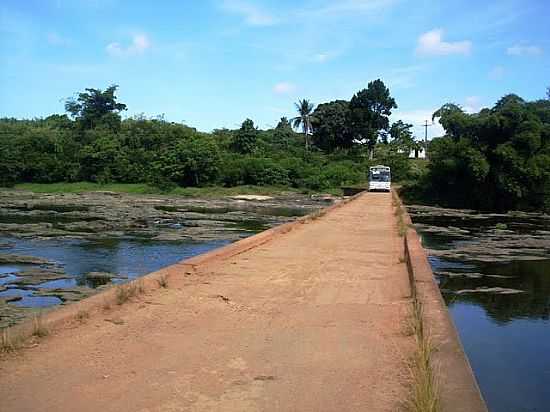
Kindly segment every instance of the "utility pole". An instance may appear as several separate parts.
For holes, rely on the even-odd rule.
[[[433,121],[432,124],[428,124],[428,120],[425,120],[425,124],[423,125],[422,125],[425,129],[425,139],[424,141],[425,145],[424,147],[426,160],[428,160],[428,144],[427,135],[428,127],[434,126],[433,125]]]

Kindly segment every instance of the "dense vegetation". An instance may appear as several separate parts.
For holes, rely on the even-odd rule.
[[[439,118],[447,133],[444,137],[433,139],[429,147],[430,160],[427,174],[418,182],[404,190],[409,197],[453,206],[502,211],[514,209],[533,210],[550,210],[550,90],[548,100],[526,101],[516,95],[511,94],[503,97],[490,109],[483,109],[479,113],[467,114],[457,105],[445,104],[433,116]]]
[[[220,129],[205,134],[185,125],[143,116],[122,119],[121,114],[127,107],[116,98],[117,85],[104,90],[88,89],[66,102],[67,114],[32,120],[0,119],[0,186],[8,186],[18,183],[59,183],[90,182],[103,184],[144,183],[163,190],[173,190],[177,187],[195,188],[215,186],[229,188],[242,185],[279,186],[318,191],[366,182],[369,165],[382,163],[391,166],[394,181],[408,181],[403,192],[410,200],[489,210],[550,210],[550,94],[547,100],[527,101],[515,95],[506,95],[493,107],[470,115],[454,104],[445,104],[434,115],[444,127],[447,135],[432,140],[428,149],[429,163],[410,162],[406,154],[421,145],[412,138],[411,125],[398,121],[390,125],[389,116],[397,104],[382,81],[375,80],[348,100],[339,100],[315,105],[304,99],[296,103],[297,116],[290,119],[282,118],[274,129],[260,130],[247,118],[237,130]]]
[[[121,114],[127,107],[116,99],[117,85],[104,89],[87,89],[65,103],[67,114],[32,120],[0,119],[0,185],[7,186],[22,182],[43,183],[69,182],[128,183],[148,183],[166,190],[178,186],[186,187],[254,185],[274,185],[317,190],[321,190],[364,182],[369,165],[373,163],[372,154],[379,133],[389,130],[388,116],[396,105],[387,88],[379,79],[354,96],[350,102],[340,101],[323,104],[316,109],[305,99],[297,104],[298,116],[293,119],[282,118],[274,129],[258,130],[251,119],[246,119],[238,130],[222,129],[205,134],[183,124],[168,122],[161,118],[148,118],[144,116],[122,119]],[[394,165],[398,178],[405,178],[409,172],[407,157],[394,151],[398,144],[409,144],[412,139],[409,132],[408,141],[397,139],[392,148],[380,148],[376,161]],[[293,125],[303,131],[299,134],[293,129]]]

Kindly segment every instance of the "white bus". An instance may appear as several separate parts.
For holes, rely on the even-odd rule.
[[[391,183],[391,172],[390,167],[381,165],[370,167],[369,172],[369,191],[390,191]]]

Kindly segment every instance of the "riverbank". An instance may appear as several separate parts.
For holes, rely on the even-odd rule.
[[[255,186],[249,185],[230,187],[215,186],[199,187],[177,187],[166,190],[162,190],[157,187],[142,183],[132,184],[115,183],[111,184],[101,184],[89,182],[76,182],[74,183],[55,183],[47,184],[23,183],[15,185],[12,189],[30,191],[37,193],[76,193],[100,191],[133,194],[145,194],[194,197],[203,198],[214,198],[227,196],[244,195],[284,195],[289,193],[314,195],[319,194],[312,190],[296,188],[285,186]],[[342,192],[341,188],[330,188],[322,192],[336,196],[341,196]],[[0,190],[9,190],[10,188],[0,188]]]

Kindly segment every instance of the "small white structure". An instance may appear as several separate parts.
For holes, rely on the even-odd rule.
[[[410,158],[408,159],[425,159],[426,157],[426,155],[424,147],[418,147],[420,148],[412,149],[410,152],[408,157]]]

